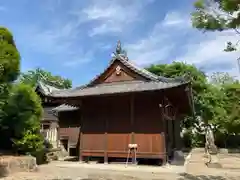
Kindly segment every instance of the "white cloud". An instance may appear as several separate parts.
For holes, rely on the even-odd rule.
[[[108,24],[102,24],[99,26],[95,27],[89,32],[89,36],[91,37],[97,35],[102,35],[107,33],[116,32],[121,32],[122,28],[121,30],[121,27]]]
[[[72,21],[65,23],[64,21],[62,24],[43,29],[35,26],[30,26],[26,28],[19,30],[22,38],[17,39],[20,44],[23,44],[28,47],[31,51],[47,55],[51,60],[53,56],[60,61],[59,63],[67,66],[71,66],[83,63],[86,63],[92,60],[89,54],[94,52],[85,52],[82,46],[77,42],[82,38],[79,35],[80,31],[78,27],[78,24]]]
[[[177,58],[178,61],[182,61],[187,63],[194,64],[203,69],[207,69],[208,73],[212,73],[214,71],[225,71],[229,73],[234,76],[239,76],[239,74],[237,68],[237,58],[239,57],[239,53],[237,52],[225,52],[224,50],[226,46],[226,42],[230,41],[232,42],[236,42],[236,34],[232,32],[232,33],[227,32],[227,33],[221,32],[223,33],[211,33],[207,34],[201,37],[204,39],[197,41],[193,42],[186,45],[185,46],[185,52],[182,56]]]
[[[79,50],[78,53],[76,53],[75,57],[71,57],[73,58],[69,61],[63,63],[65,64],[62,65],[69,67],[76,67],[76,65],[77,65],[90,62],[91,61],[92,61],[94,53],[93,52],[93,51],[84,52],[81,50]]]
[[[79,22],[94,22],[94,26],[91,31],[90,29],[89,36],[102,35],[109,33],[117,33],[122,32],[123,29],[128,26],[132,25],[131,23],[141,20],[140,15],[141,11],[146,4],[151,3],[154,1],[152,0],[144,0],[140,2],[140,1],[133,0],[129,1],[110,1],[105,0],[101,1],[95,1],[86,8],[83,8],[85,9],[79,11],[75,11],[73,14],[77,15],[79,18]]]
[[[25,36],[24,37],[25,43],[28,43],[28,47],[29,46],[35,51],[37,51],[52,55],[53,54],[61,53],[62,51],[69,52],[68,50],[71,50],[72,40],[76,37],[78,32],[74,24],[72,23],[68,23],[60,26],[53,27],[44,29],[41,29],[37,27],[27,27],[29,28],[23,30],[22,32]]]
[[[174,47],[174,43],[170,42],[167,44],[165,43],[167,39],[168,35],[164,34],[163,35],[160,31],[161,23],[157,23],[147,37],[141,39],[136,42],[131,44],[127,44],[127,45],[123,47],[126,48],[127,51],[130,59],[134,60],[136,63],[142,66],[157,62],[165,59],[170,52],[173,48]]]
[[[191,25],[190,24],[190,20],[185,14],[178,12],[175,11],[167,13],[162,23],[162,26],[180,26],[180,27],[188,25],[187,26]]]
[[[181,61],[185,61],[188,63],[198,64],[201,65],[207,63],[214,63],[214,61],[218,61],[216,62],[221,63],[228,61],[234,60],[237,56],[237,52],[229,53],[223,51],[226,46],[226,42],[230,41],[235,42],[237,37],[233,34],[217,33],[210,33],[212,34],[207,34],[202,36],[203,39],[198,41],[195,40],[195,41],[186,45],[185,46],[185,54],[177,59]]]
[[[236,60],[239,56],[238,52],[228,53],[223,51],[226,45],[226,42],[231,41],[236,42],[236,34],[230,31],[226,32],[212,33],[206,33],[204,34],[197,30],[191,28],[190,19],[190,15],[177,12],[169,12],[162,21],[158,22],[153,28],[151,32],[145,37],[133,43],[125,45],[129,55],[129,58],[134,60],[137,64],[142,65],[148,65],[152,63],[159,63],[174,60],[186,62],[192,64],[194,64],[210,73],[213,71],[223,71],[228,72],[233,75],[238,75],[237,63]],[[173,51],[176,55],[172,55]],[[178,58],[172,59],[174,56]]]
[[[171,31],[167,27],[166,29],[166,25],[172,25],[174,24],[169,22],[173,20],[168,19],[170,18],[165,18],[164,20],[157,23],[155,25],[152,30],[147,36],[142,39],[139,40],[134,43],[128,44],[124,47],[128,50],[129,58],[134,60],[137,64],[144,66],[153,63],[164,61],[166,62],[166,60],[170,54],[173,49],[175,48],[175,44],[176,42],[172,39],[173,33],[178,33],[177,31],[175,32],[172,28]],[[177,29],[177,27],[181,27],[183,22],[186,22],[181,20],[181,21],[182,22],[178,21],[180,23],[174,23],[175,28]],[[171,15],[166,15],[166,17],[168,16],[169,17]],[[172,11],[171,14],[173,14]],[[177,20],[174,21],[177,22]],[[184,16],[179,16],[182,17]]]

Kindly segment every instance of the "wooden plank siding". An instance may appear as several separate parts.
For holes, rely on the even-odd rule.
[[[59,139],[67,139],[69,144],[69,145],[74,146],[76,147],[79,140],[80,126],[80,115],[78,111],[65,111],[67,112],[63,112],[59,113]]]
[[[138,148],[137,157],[146,158],[157,158],[162,159],[164,152],[164,139],[161,135],[163,128],[160,110],[159,108],[160,98],[157,94],[151,94],[139,93],[141,94],[129,95],[124,95],[101,97],[87,98],[83,100],[82,109],[81,144],[81,156],[98,156],[105,157],[105,161],[109,157],[127,157],[128,149],[128,144],[138,144]]]

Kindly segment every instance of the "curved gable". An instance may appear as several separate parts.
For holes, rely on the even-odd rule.
[[[112,60],[107,68],[99,75],[92,80],[87,86],[93,86],[98,84],[115,82],[134,81],[149,81],[158,80],[156,79],[158,78],[154,79],[146,74],[151,72],[146,72],[146,70],[142,70],[142,72],[140,73],[138,68],[134,67],[132,63],[127,60],[121,59],[121,57],[117,57]]]

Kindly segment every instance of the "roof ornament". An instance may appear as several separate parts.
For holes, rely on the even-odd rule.
[[[128,60],[127,54],[125,50],[122,49],[120,40],[118,40],[116,50],[117,51],[113,52],[115,58],[119,57],[124,59],[127,60]]]
[[[116,54],[121,54],[122,51],[121,44],[120,40],[118,40],[116,50]]]

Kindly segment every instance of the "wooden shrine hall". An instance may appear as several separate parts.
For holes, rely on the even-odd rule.
[[[78,108],[79,113],[75,116],[68,116],[74,118],[80,128],[78,136],[78,150],[79,160],[83,160],[87,157],[102,157],[104,162],[108,162],[109,158],[128,158],[129,152],[134,151],[129,157],[133,157],[136,151],[136,159],[155,159],[164,160],[175,152],[180,151],[182,147],[180,135],[180,121],[185,116],[191,112],[192,103],[191,87],[190,82],[181,77],[172,79],[158,76],[138,67],[130,61],[126,55],[121,53],[121,45],[119,41],[113,57],[109,64],[103,72],[86,85],[72,89],[53,91],[47,95],[52,100],[67,104]],[[71,120],[65,119],[66,123]]]

